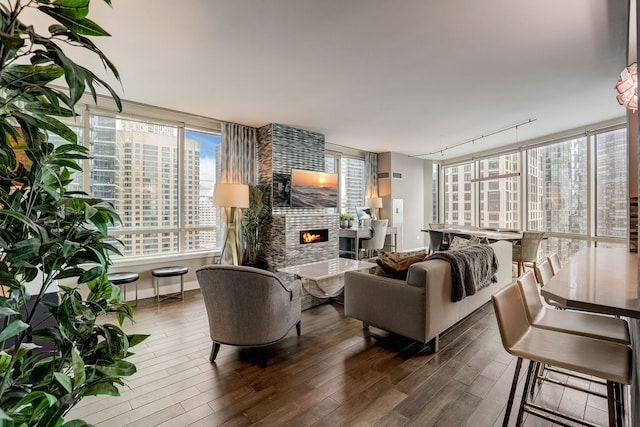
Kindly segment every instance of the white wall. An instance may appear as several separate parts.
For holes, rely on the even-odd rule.
[[[380,213],[380,217],[390,219],[390,226],[398,227],[398,250],[404,251],[423,248],[426,246],[425,233],[419,231],[426,226],[425,220],[432,217],[432,202],[431,189],[432,183],[431,172],[432,162],[397,153],[379,153],[378,158],[378,172],[402,173],[402,179],[385,178],[379,180],[379,194],[383,199],[383,207]],[[394,223],[391,208],[393,199],[402,199],[403,210],[401,223]]]

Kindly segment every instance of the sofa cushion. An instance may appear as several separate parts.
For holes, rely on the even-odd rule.
[[[426,256],[426,250],[417,250],[419,251],[401,252],[386,252],[382,251],[376,260],[377,266],[375,273],[377,275],[405,280],[409,267],[413,264],[424,260]]]

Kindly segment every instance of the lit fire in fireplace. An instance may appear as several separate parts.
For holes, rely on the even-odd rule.
[[[299,232],[300,244],[305,244],[323,242],[328,242],[328,229],[311,229],[309,230],[300,230]]]
[[[304,232],[301,237],[305,244],[306,243],[310,243],[322,240],[323,238],[324,237],[319,234],[315,234],[308,232]]]

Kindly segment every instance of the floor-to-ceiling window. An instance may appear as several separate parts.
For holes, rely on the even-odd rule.
[[[448,224],[457,225],[471,226],[475,224],[476,200],[475,189],[475,185],[472,181],[475,176],[475,163],[471,162],[451,167],[444,168],[443,178],[444,192],[444,222]]]
[[[478,161],[478,178],[474,180],[478,183],[479,217],[478,225],[482,228],[503,229],[520,229],[520,171],[519,153],[513,153],[484,159]]]
[[[220,172],[219,163],[219,153],[221,136],[210,132],[186,128],[184,140],[184,180],[185,180],[183,201],[184,211],[184,243],[185,251],[211,250],[220,247],[220,216],[219,209],[213,206],[213,185],[218,181]]]
[[[614,127],[507,153],[443,167],[443,207],[445,223],[453,225],[470,225],[485,228],[538,230],[547,232],[542,246],[541,257],[557,252],[564,262],[580,249],[588,245],[609,246],[626,246],[628,233],[628,160],[626,127]]]
[[[629,205],[628,192],[628,174],[627,133],[625,128],[596,135],[594,156],[595,164],[595,202],[596,206],[595,215],[595,235],[598,239],[598,246],[613,245],[617,243],[607,242],[606,238],[626,239],[628,232]]]
[[[527,196],[528,208],[527,212],[528,224],[527,229],[532,230],[544,231],[550,234],[542,244],[543,253],[558,253],[561,259],[565,260],[587,244],[589,207],[588,192],[588,176],[589,172],[588,155],[588,140],[585,136],[527,150],[527,181],[529,189]]]

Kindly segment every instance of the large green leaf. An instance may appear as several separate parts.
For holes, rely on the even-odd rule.
[[[113,376],[128,376],[133,375],[136,371],[135,365],[130,362],[123,360],[121,360],[107,366],[101,365],[96,366],[96,369],[106,375]]]
[[[85,395],[102,395],[119,396],[120,392],[113,384],[105,382],[102,382],[95,384],[88,387],[85,392]]]
[[[14,50],[21,49],[24,44],[24,40],[20,37],[14,34],[10,34],[0,30],[0,42],[2,45]]]
[[[1,307],[0,305],[0,318],[14,315],[19,314],[18,312],[8,307]]]
[[[69,17],[73,19],[85,18],[88,14],[89,10],[89,0],[55,0],[53,4],[56,10],[64,15]]]
[[[73,383],[72,378],[62,373],[58,372],[54,372],[53,374],[57,381],[67,392],[67,393],[71,393],[73,389]]]
[[[64,423],[61,427],[92,427],[92,425],[85,422],[86,421],[75,419]],[[105,394],[107,393],[102,393]]]
[[[38,9],[50,16],[76,34],[96,36],[109,36],[110,34],[103,29],[96,23],[86,18],[72,18],[55,9],[40,6]]]
[[[85,364],[81,356],[76,349],[72,349],[71,353],[72,357],[72,361],[73,379],[74,387],[77,388],[84,384],[86,380]]]
[[[129,343],[131,347],[135,346],[140,343],[147,339],[150,335],[136,334],[131,334],[133,335],[128,335]]]
[[[12,322],[3,329],[0,333],[0,343],[8,339],[16,336],[30,327],[29,325],[21,320],[17,319]]]
[[[18,84],[33,84],[44,85],[53,81],[63,76],[64,70],[57,64],[37,65],[13,64],[4,71],[3,78],[7,83]]]

